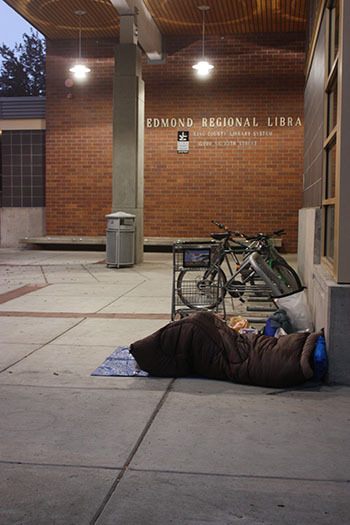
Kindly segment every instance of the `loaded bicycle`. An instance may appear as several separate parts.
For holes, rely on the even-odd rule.
[[[271,241],[273,235],[282,235],[284,231],[280,230],[271,234],[260,234],[253,236],[248,236],[238,232],[232,232],[224,225],[215,221],[211,221],[223,231],[211,233],[212,240],[218,242],[208,249],[192,249],[190,254],[195,264],[186,265],[185,260],[177,279],[176,286],[177,293],[182,302],[191,309],[214,309],[223,301],[227,293],[232,297],[244,301],[244,295],[249,292],[259,295],[279,296],[302,289],[302,285],[298,275],[295,271],[276,250]],[[194,261],[197,256],[198,261]]]
[[[249,243],[247,247],[248,251],[256,248],[258,252],[262,255],[264,259],[272,270],[278,275],[280,280],[285,283],[290,291],[294,291],[302,288],[302,283],[297,273],[292,266],[288,264],[288,263],[278,251],[273,242],[273,238],[281,236],[285,234],[285,230],[281,229],[268,234],[260,233],[253,236],[249,236],[243,233],[235,232],[235,234],[243,238]],[[220,227],[226,229],[224,225],[214,222]],[[237,244],[237,240],[233,241]]]

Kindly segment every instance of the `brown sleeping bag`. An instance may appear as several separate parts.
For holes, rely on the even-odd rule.
[[[314,375],[311,365],[314,347],[319,333],[295,333],[277,338],[261,335],[239,335],[213,314],[204,312],[168,324],[152,334],[132,344],[130,350],[141,368],[154,376],[179,377],[190,375],[197,375],[213,379],[228,380],[239,383],[273,387],[286,387],[303,383]]]

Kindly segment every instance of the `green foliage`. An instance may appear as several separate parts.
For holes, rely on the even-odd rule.
[[[4,44],[0,48],[0,56],[2,60],[0,75],[0,96],[45,96],[45,54],[46,50],[45,41],[40,37],[38,33],[31,30],[31,34],[23,34],[23,40],[21,44],[16,43],[13,50]]]

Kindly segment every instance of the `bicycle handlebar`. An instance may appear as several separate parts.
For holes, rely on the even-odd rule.
[[[284,229],[281,229],[274,231],[270,234],[264,233],[260,233],[253,235],[249,235],[241,232],[229,230],[224,224],[219,222],[215,220],[210,221],[219,228],[224,230],[228,233],[229,233],[231,240],[234,240],[232,237],[233,236],[237,237],[241,237],[249,241],[269,239],[273,237],[274,236],[280,236],[285,234],[286,233]],[[239,245],[239,241],[234,241],[238,243]]]
[[[285,230],[281,229],[281,230],[274,231],[270,234],[264,233],[259,233],[255,235],[249,235],[242,233],[240,234],[247,240],[251,240],[249,241],[258,240],[267,240],[277,235],[278,236],[285,234]]]
[[[243,236],[240,233],[235,231],[233,232],[226,227],[223,223],[220,223],[214,220],[213,220],[210,222],[214,224],[221,229],[225,230],[226,232],[230,234],[230,237],[232,237],[232,235],[237,236]]]
[[[221,229],[225,229],[224,230],[228,231],[228,230],[225,225],[214,220],[211,221],[211,222]]]
[[[238,231],[233,232],[228,229],[224,224],[219,222],[215,220],[210,221],[219,228],[227,232],[223,240],[225,239],[225,245],[229,241],[242,248],[244,248],[245,253],[251,253],[255,251],[260,252],[264,245],[264,241],[267,241],[274,236],[279,236],[285,234],[285,230],[283,229],[278,230],[274,231],[270,234],[263,233],[259,233],[255,235],[248,235]],[[259,241],[263,243],[260,247],[257,245],[252,246],[240,241],[236,237],[240,237],[244,239],[244,241]]]
[[[284,229],[279,229],[281,230],[274,231],[273,234],[274,235],[281,236],[279,235],[284,235],[286,233]]]

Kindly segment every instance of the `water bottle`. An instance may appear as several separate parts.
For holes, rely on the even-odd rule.
[[[328,367],[328,359],[326,350],[325,339],[322,335],[318,337],[316,343],[313,358],[313,363],[314,373],[313,380],[317,381],[321,381],[324,377],[327,371]]]

